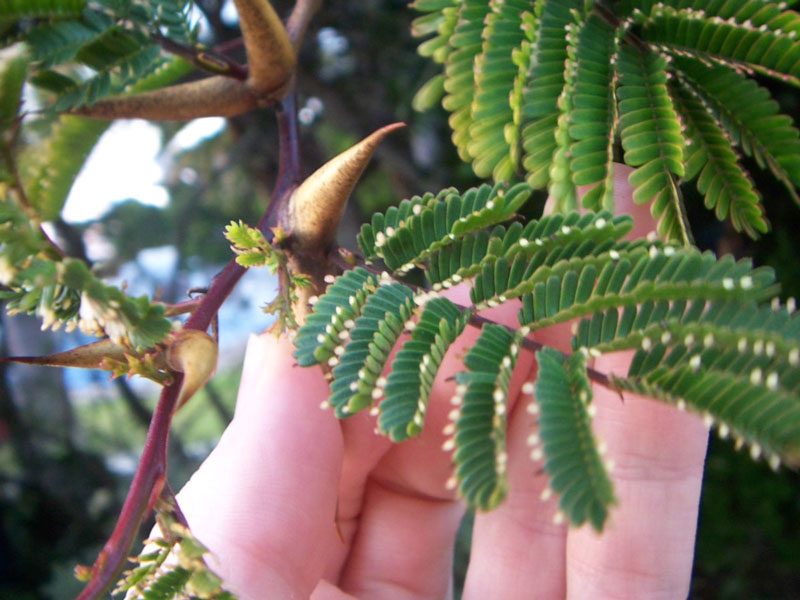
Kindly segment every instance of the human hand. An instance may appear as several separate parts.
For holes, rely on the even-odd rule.
[[[445,598],[451,596],[453,541],[465,509],[444,485],[452,473],[451,455],[442,450],[454,382],[445,379],[461,368],[458,358],[476,339],[479,331],[470,327],[449,351],[435,383],[422,435],[398,445],[374,433],[375,419],[364,412],[342,422],[319,406],[329,393],[320,369],[295,368],[291,341],[269,335],[250,338],[234,419],[215,450],[179,495],[179,502],[196,536],[213,551],[213,567],[243,600],[271,598]],[[522,352],[510,390],[508,430],[508,498],[494,511],[476,516],[464,598],[686,598],[688,592],[707,431],[700,419],[652,401],[595,387],[595,432],[607,445],[619,506],[613,508],[604,532],[599,535],[587,526],[575,530],[554,522],[558,499],[541,500],[548,479],[540,462],[531,461],[527,440],[536,422],[527,412],[521,383],[536,379],[533,356]],[[640,237],[653,224],[645,208],[631,205],[626,171],[619,167],[617,206],[634,215]],[[536,340],[566,351],[569,346],[568,326],[537,332]],[[625,373],[630,356],[610,355],[595,359],[594,369]],[[499,322],[514,326],[516,306],[510,303],[483,314]]]

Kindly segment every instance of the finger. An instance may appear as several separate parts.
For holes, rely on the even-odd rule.
[[[381,460],[368,479],[357,532],[340,580],[341,588],[357,597],[374,598],[422,598],[445,597],[450,586],[453,543],[464,509],[456,500],[454,493],[446,489],[445,483],[452,472],[451,457],[442,450],[443,426],[448,423],[449,401],[455,383],[446,379],[462,367],[458,358],[478,334],[471,327],[448,351],[433,386],[424,428],[418,436],[392,447]]]
[[[334,526],[337,487],[342,457],[342,437],[338,422],[327,412],[319,409],[320,400],[327,397],[328,387],[319,370],[300,369],[294,366],[291,342],[266,334],[250,338],[234,418],[214,451],[179,495],[179,502],[195,534],[216,556],[214,568],[243,600],[270,598],[309,597],[321,577],[330,549],[337,543]]]
[[[368,481],[359,527],[341,581],[343,589],[358,596],[373,598],[380,597],[445,597],[451,585],[453,543],[464,509],[456,500],[455,493],[444,485],[453,472],[452,456],[442,450],[443,443],[451,434],[442,431],[451,422],[449,414],[455,386],[452,375],[463,369],[462,356],[480,334],[477,328],[469,327],[446,353],[433,387],[425,418],[425,428],[417,437],[392,447],[382,459]],[[517,307],[510,305],[489,315],[501,320],[512,321]],[[463,303],[466,299],[458,295],[464,290],[454,289],[447,294],[450,298]]]
[[[310,600],[358,600],[357,597],[351,595],[344,592],[338,587],[323,578],[318,584],[311,596]]]
[[[391,440],[387,437],[376,433],[376,419],[365,410],[340,422],[344,439],[344,452],[339,487],[337,511],[337,529],[342,541],[334,548],[325,571],[325,577],[331,581],[338,581],[344,564],[348,558],[353,540],[360,524],[368,479],[375,466],[392,446]]]
[[[546,492],[548,479],[542,468],[543,464],[537,454],[531,455],[531,435],[536,433],[535,417],[528,410],[532,395],[524,393],[510,415],[507,435],[509,496],[501,505],[490,512],[476,515],[472,543],[471,556],[463,596],[465,600],[486,598],[523,599],[563,599],[565,595],[565,566],[566,526],[554,522],[557,506],[556,500]],[[523,353],[519,359],[517,372],[523,374],[528,381],[536,380],[536,371],[531,353]]]
[[[615,214],[627,214],[633,218],[633,228],[626,238],[631,239],[640,239],[656,231],[656,223],[651,213],[652,202],[640,204],[633,203],[633,188],[627,180],[634,169],[624,164],[614,163],[614,194]]]
[[[359,598],[381,599],[446,598],[450,592],[454,538],[463,514],[463,507],[453,501],[411,495],[405,490],[390,489],[371,479],[367,487],[363,511],[352,551],[339,583],[343,590]]]
[[[615,214],[627,214],[633,218],[633,228],[626,238],[635,239],[643,238],[652,232],[656,231],[656,224],[650,209],[651,203],[635,204],[632,199],[633,189],[628,180],[629,176],[635,169],[620,163],[614,163],[613,168],[614,184],[613,193]],[[547,215],[552,214],[556,199],[550,196],[545,205],[543,214]],[[595,185],[578,187],[578,194],[580,198]]]
[[[586,527],[569,532],[567,545],[567,578],[568,598],[686,598],[688,594],[700,492],[707,439],[707,429],[699,418],[654,401],[626,394],[624,403],[617,394],[604,388],[595,389],[596,416],[593,423],[596,434],[607,446],[608,455],[614,462],[612,476],[619,505],[612,509],[609,522],[601,535]],[[609,355],[597,359],[595,367],[604,372],[626,373],[629,355]]]

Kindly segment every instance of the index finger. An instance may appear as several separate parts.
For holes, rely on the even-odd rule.
[[[320,402],[328,397],[328,386],[319,368],[301,369],[295,365],[292,342],[284,336],[278,340],[270,333],[249,339],[234,419],[215,449],[178,496],[181,507],[195,535],[215,556],[213,567],[242,599],[308,597],[322,576],[330,553],[339,543],[334,527],[337,490],[342,460],[343,442],[339,424],[328,411],[320,411]]]

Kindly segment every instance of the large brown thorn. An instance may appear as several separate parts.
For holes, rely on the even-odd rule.
[[[285,27],[268,0],[234,0],[239,14],[239,22],[243,36],[248,59],[249,73],[248,84],[259,92],[276,90],[284,86],[294,70],[296,59],[295,52]]]
[[[333,241],[348,198],[379,143],[390,133],[406,125],[402,123],[394,123],[379,129],[354,146],[330,160],[311,175],[295,190],[289,202],[289,222],[292,233],[292,238],[298,250],[306,253],[326,250]]]
[[[139,118],[158,121],[163,120],[182,121],[211,116],[234,116],[255,109],[259,104],[259,99],[255,92],[244,82],[224,76],[213,76],[208,78],[133,95],[113,97],[79,109],[74,113],[89,117],[102,119]]]

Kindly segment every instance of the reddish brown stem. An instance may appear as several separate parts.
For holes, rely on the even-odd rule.
[[[167,51],[183,58],[201,69],[215,74],[228,76],[243,81],[248,78],[248,68],[218,53],[214,50],[205,50],[184,45],[174,41],[157,32],[152,35],[154,41]]]
[[[298,0],[295,4],[286,26],[290,39],[294,47],[297,53],[301,45],[307,28],[312,18],[321,6],[323,0]]]
[[[165,317],[171,317],[189,313],[194,312],[200,304],[203,298],[201,297],[173,304],[164,303],[165,309]]]
[[[217,53],[223,55],[233,50],[236,50],[244,46],[244,42],[243,37],[239,36],[239,37],[228,40],[221,42],[213,47],[213,50]],[[246,69],[246,66],[243,67]]]
[[[174,383],[163,389],[148,430],[144,448],[139,464],[114,531],[98,557],[92,569],[91,579],[76,600],[91,600],[99,598],[110,589],[124,567],[132,545],[144,517],[152,508],[155,501],[161,492],[166,476],[167,441],[172,417],[175,409],[183,375],[176,375]]]
[[[172,416],[176,409],[183,377],[176,373],[174,382],[163,389],[149,427],[142,455],[114,531],[94,564],[89,582],[76,600],[97,600],[109,590],[123,569],[129,553],[143,519],[152,509],[155,501],[161,494],[166,481],[167,465],[167,444]],[[288,192],[295,184],[300,170],[294,95],[293,91],[283,100],[277,116],[281,133],[278,177],[269,207],[258,225],[263,228],[272,215],[280,214],[280,205],[288,200]],[[214,279],[194,311],[185,324],[184,328],[206,331],[223,303],[246,270],[232,260]]]
[[[275,189],[273,193],[273,199],[267,212],[258,224],[259,229],[263,232],[267,239],[271,239],[272,233],[269,229],[276,226],[285,218],[288,209],[288,202],[292,191],[299,185],[301,178],[301,158],[297,117],[296,94],[291,91],[277,108],[278,114],[279,144],[279,167]],[[294,86],[294,79],[290,85]]]

